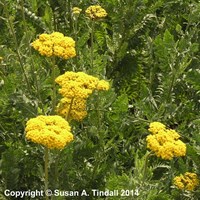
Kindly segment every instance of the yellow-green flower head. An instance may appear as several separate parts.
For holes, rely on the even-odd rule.
[[[93,6],[89,6],[86,10],[85,12],[87,16],[88,15],[91,19],[94,19],[92,20],[104,18],[107,16],[107,12],[99,5],[91,5]]]
[[[44,33],[39,36],[39,39],[38,39],[31,43],[31,44],[35,50],[37,50],[41,55],[49,57],[53,56],[57,56],[62,58],[64,59],[68,59],[73,57],[76,56],[75,46],[75,42],[71,37],[67,37],[62,34],[63,33],[58,32],[54,32],[50,34],[48,34]]]
[[[174,185],[178,188],[182,190],[184,190],[193,191],[199,184],[199,180],[197,176],[197,174],[188,172],[187,172],[183,175],[181,174],[180,176],[176,176],[173,180]]]
[[[72,9],[72,13],[75,15],[79,15],[82,10],[83,9],[81,9],[78,7],[73,7]]]
[[[162,124],[155,121],[153,125],[151,122],[150,126],[149,131],[150,129],[152,134],[147,136],[146,140],[147,142],[147,147],[155,153],[157,157],[161,157],[161,158],[166,160],[170,160],[174,157],[186,156],[186,144],[182,142],[179,138],[180,138],[180,135],[174,130],[165,128],[165,125]]]
[[[28,120],[25,130],[26,132],[26,137],[27,139],[32,141],[32,142],[40,144],[49,148],[50,149],[56,148],[57,149],[62,149],[69,143],[73,140],[73,136],[71,132],[71,128],[66,120],[61,117],[56,115],[52,116],[44,116],[42,115],[35,118]]]

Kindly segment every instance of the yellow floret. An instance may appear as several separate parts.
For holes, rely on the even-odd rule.
[[[66,117],[70,120],[71,119],[73,119],[77,121],[81,121],[85,118],[87,114],[86,107],[86,99],[76,98],[71,99],[69,98],[63,97],[57,107],[57,110],[58,114],[64,117]]]
[[[180,136],[176,131],[171,129],[167,129],[165,125],[159,122],[152,122],[154,123],[150,123],[150,127],[149,130],[152,134],[147,136],[146,140],[147,142],[147,148],[148,148],[154,152],[157,157],[161,157],[162,159],[169,160],[173,159],[174,157],[185,156],[186,154],[186,144],[179,140]]]
[[[77,7],[73,7],[72,9],[72,13],[75,14],[81,14],[79,13],[83,10]]]
[[[68,59],[73,57],[76,56],[75,46],[75,42],[72,38],[64,36],[62,33],[58,32],[54,32],[51,34],[41,34],[38,39],[31,43],[31,44],[35,50],[37,50],[40,54],[48,57],[53,56],[57,56],[64,59]]]
[[[64,74],[57,77],[55,81],[55,82],[61,86],[59,90],[59,92],[63,97],[57,107],[57,110],[58,114],[69,119],[73,119],[79,121],[83,120],[87,114],[86,107],[86,99],[92,94],[94,90],[108,90],[109,88],[109,84],[108,82],[104,80],[100,80],[97,78],[87,74],[83,72],[65,72]]]
[[[67,121],[62,118],[63,117],[57,116],[41,116],[43,115],[31,119],[27,122],[25,130],[26,132],[26,137],[27,139],[32,141],[32,142],[40,144],[47,147],[51,149],[54,148],[60,149],[64,148],[67,144],[73,140],[73,136],[71,132],[70,133],[71,129]]]
[[[199,184],[199,180],[197,176],[197,174],[188,172],[187,172],[183,175],[181,174],[180,176],[176,176],[173,180],[175,186],[180,189],[183,190],[193,191]]]
[[[157,131],[164,130],[165,130],[166,126],[163,124],[159,122],[152,122],[152,124],[151,122],[148,130],[153,134],[155,134],[159,132]]]
[[[110,87],[108,82],[104,80],[100,80],[97,85],[97,90],[108,90],[109,88]]]
[[[101,6],[97,5],[91,5],[93,6],[89,6],[86,10],[85,13],[92,19],[98,19],[103,18],[107,16],[107,13]]]

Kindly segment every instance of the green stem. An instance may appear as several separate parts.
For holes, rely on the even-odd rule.
[[[67,121],[69,121],[70,112],[71,112],[74,100],[74,98],[72,98],[70,104],[70,105],[66,118]]]
[[[77,34],[78,36],[78,21],[77,23],[78,18],[76,18],[75,23],[75,32],[74,30],[75,34],[75,43],[77,43],[78,39]]]
[[[171,81],[168,92],[167,97],[168,98],[166,98],[169,103],[171,93],[173,89],[175,81],[176,76],[176,72],[174,69]]]
[[[94,30],[95,32],[94,28],[94,24],[95,24],[94,20],[92,20],[91,31],[91,67],[93,71],[94,61]]]
[[[71,0],[68,0],[67,3],[67,10],[68,8],[67,12],[69,13],[68,21],[70,26],[69,29],[70,27],[70,32],[72,32],[73,28],[72,18],[71,13]]]
[[[170,167],[168,175],[168,180],[166,184],[167,185],[169,186],[165,188],[169,188],[167,190],[169,191],[166,191],[170,193],[171,188],[170,190],[171,182],[173,180],[175,168],[174,163],[175,163],[173,158],[170,162]]]
[[[59,177],[58,164],[61,156],[61,152],[63,151],[59,150],[59,152],[57,149],[55,152],[56,156],[55,154],[55,167],[54,174],[55,172],[54,177],[54,188],[59,188]]]
[[[96,109],[97,121],[98,119],[97,124],[97,133],[96,133],[98,138],[99,138],[98,144],[100,151],[99,150],[96,156],[97,156],[97,162],[95,164],[92,174],[92,180],[96,179],[95,178],[96,172],[100,165],[102,160],[102,154],[104,157],[104,134],[100,133],[101,129],[101,113],[99,107],[99,103],[100,101],[99,96],[100,95],[96,94]]]
[[[74,27],[73,25],[74,33],[75,46],[76,50],[76,55],[74,59],[75,60],[76,68],[78,67],[78,50],[77,46],[78,36],[77,38],[78,34],[78,21],[77,23],[78,17],[75,17],[74,20]],[[83,69],[82,70],[83,72]]]
[[[98,122],[97,126],[98,130],[98,134],[100,132],[101,122],[101,115],[99,105],[100,98],[99,100],[99,95],[97,94],[96,106],[97,112],[97,116]],[[100,135],[100,137],[101,137],[101,136]]]
[[[56,92],[55,77],[56,79],[55,74],[56,65],[55,62],[55,57],[53,57],[52,60],[52,75],[51,73],[52,79],[52,114],[56,113],[55,112],[56,104]]]
[[[45,191],[47,191],[48,187],[48,171],[49,157],[49,151],[47,147],[45,147]],[[46,200],[48,200],[49,199],[47,195],[46,198]]]

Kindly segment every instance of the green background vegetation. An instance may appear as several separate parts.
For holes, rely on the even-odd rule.
[[[3,59],[0,63],[0,185],[1,199],[10,199],[3,195],[5,189],[26,191],[27,190],[41,190],[44,186],[44,168],[43,147],[25,140],[24,128],[27,120],[43,113],[48,115],[51,111],[52,87],[50,60],[39,55],[30,45],[40,33],[58,31],[76,40],[77,55],[74,59],[64,60],[57,58],[56,62],[58,67],[56,72],[57,76],[67,71],[83,71],[91,75],[109,80],[112,86],[111,90],[91,95],[88,104],[88,116],[81,123],[75,122],[71,124],[75,138],[74,142],[61,151],[52,151],[49,166],[50,189],[57,189],[69,191],[78,191],[95,189],[104,190],[124,189],[138,191],[138,195],[122,197],[120,199],[157,200],[180,200],[189,199],[198,200],[200,195],[200,188],[193,192],[181,191],[172,186],[173,177],[187,171],[194,172],[200,176],[200,98],[199,37],[200,5],[198,0],[117,0],[96,1],[82,0],[34,0],[30,1],[24,0],[0,0],[0,55]],[[187,156],[180,158],[176,158],[171,161],[165,161],[153,156],[148,157],[148,152],[145,139],[148,134],[148,124],[154,121],[159,121],[171,128],[175,129],[181,134],[181,138],[187,145]],[[85,15],[83,11],[92,4],[99,4],[107,11],[108,15],[105,19],[93,22],[94,40],[91,44],[92,22]],[[77,20],[73,16],[71,10],[75,5],[83,10]],[[81,199],[119,199],[115,197],[93,197],[81,197]],[[73,197],[58,197],[54,199],[80,199]],[[91,45],[93,45],[93,60],[91,63]]]

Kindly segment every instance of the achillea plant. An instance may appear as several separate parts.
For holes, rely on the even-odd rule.
[[[32,142],[40,144],[50,149],[54,149],[54,148],[58,149],[62,149],[69,143],[73,140],[73,136],[71,132],[71,128],[66,120],[59,116],[42,116],[42,115],[35,118],[28,120],[25,130],[26,132],[26,137],[27,139],[32,141]]]
[[[72,14],[75,15],[79,15],[81,12],[83,10],[78,7],[73,7],[72,10]]]
[[[104,18],[108,15],[107,14],[106,10],[105,10],[99,5],[91,5],[93,6],[89,6],[86,10],[85,12],[89,17],[90,18],[93,20]]]
[[[97,78],[90,75],[88,75],[83,72],[66,72],[65,74],[61,75],[56,78],[55,82],[61,86],[59,90],[60,93],[63,97],[58,105],[57,110],[58,114],[69,119],[73,119],[77,121],[82,121],[87,114],[86,107],[86,101],[90,94],[95,90],[108,90],[109,88],[109,84],[108,82],[104,80],[100,80]]]
[[[176,176],[173,180],[174,185],[178,188],[182,190],[184,190],[193,191],[199,184],[199,180],[197,176],[197,174],[189,172],[186,172],[186,173],[182,175],[182,173],[180,176]]]
[[[39,39],[36,40],[31,44],[35,50],[37,50],[41,55],[49,57],[53,56],[57,56],[62,58],[64,59],[68,59],[76,56],[75,46],[75,42],[71,37],[67,37],[62,34],[63,33],[57,32],[53,32],[52,34],[48,34],[44,33],[39,36]]]
[[[166,160],[170,160],[174,157],[186,156],[186,144],[182,142],[179,138],[180,138],[180,136],[176,131],[171,129],[167,129],[164,124],[158,122],[154,122],[150,124],[150,126],[149,130],[152,134],[147,136],[146,140],[147,142],[147,147],[155,153],[157,157],[161,157],[161,158]]]

